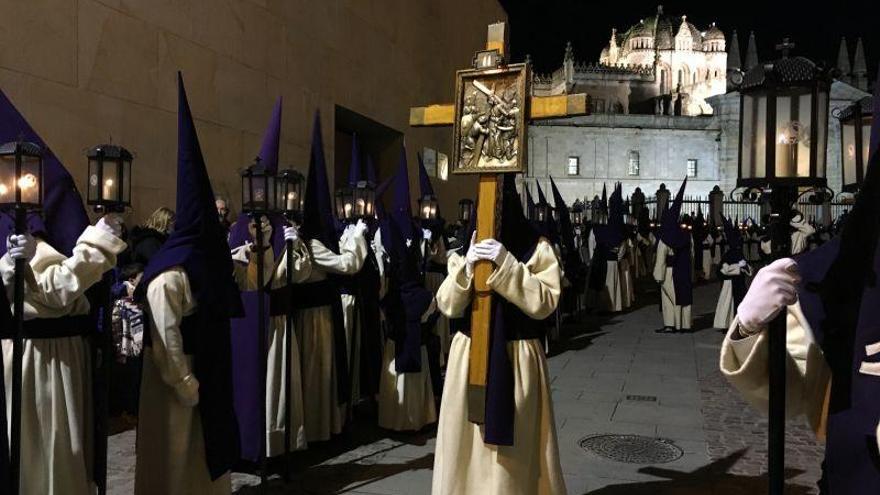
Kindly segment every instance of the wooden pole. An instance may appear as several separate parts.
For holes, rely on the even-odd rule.
[[[13,338],[12,396],[10,430],[10,473],[12,489],[12,494],[20,495],[21,461],[21,418],[22,396],[22,370],[24,326],[24,286],[26,265],[27,261],[23,259],[15,259],[15,268],[13,303],[13,311],[15,326],[15,332]],[[15,231],[18,236],[26,232],[26,210],[19,205],[15,210]]]

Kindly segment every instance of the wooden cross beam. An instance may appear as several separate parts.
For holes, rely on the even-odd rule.
[[[491,262],[483,259],[474,266],[474,297],[472,302],[471,327],[471,343],[469,359],[468,392],[468,412],[469,420],[476,423],[483,423],[485,418],[485,391],[488,369],[488,360],[491,320],[491,290],[486,283],[494,268]],[[500,175],[496,172],[480,173],[476,218],[476,241],[497,237],[497,226],[500,220]],[[589,98],[586,94],[563,95],[544,97],[530,96],[531,81],[527,81],[526,86],[529,96],[527,117],[524,121],[553,118],[588,114]],[[414,127],[433,126],[450,126],[455,124],[455,104],[440,104],[410,109],[410,125]],[[507,51],[507,30],[504,21],[489,25],[486,50],[498,50],[502,58]],[[461,136],[453,136],[453,146],[460,146]],[[519,158],[525,171],[527,155],[523,153]],[[453,174],[457,171],[457,164],[453,164]]]

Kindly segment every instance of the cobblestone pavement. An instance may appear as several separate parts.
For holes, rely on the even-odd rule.
[[[716,368],[723,332],[710,328],[718,289],[717,284],[708,284],[695,290],[695,334],[658,335],[652,331],[660,325],[656,292],[651,286],[641,293],[636,308],[620,315],[591,315],[564,327],[565,341],[548,360],[563,470],[570,495],[676,494],[727,495],[766,493],[766,480],[763,476],[766,453],[766,420],[749,408],[725,381]],[[291,482],[284,483],[277,475],[269,480],[269,494],[334,494],[413,495],[430,493],[435,431],[431,430],[413,435],[391,435],[375,427],[375,415],[365,410],[353,431],[335,440],[294,455]],[[683,451],[679,459],[663,464],[645,465],[616,462],[585,451],[580,445],[581,439],[600,434],[633,434],[666,439]],[[813,494],[823,452],[807,427],[798,422],[788,423],[787,464],[790,473],[788,494]],[[132,431],[111,438],[111,494],[132,494],[134,463]],[[233,476],[234,492],[255,495],[258,477],[237,473]]]

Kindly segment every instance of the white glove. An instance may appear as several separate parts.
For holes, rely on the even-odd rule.
[[[745,334],[751,335],[759,332],[784,308],[797,302],[797,286],[801,281],[796,262],[790,258],[784,258],[775,261],[758,272],[743,300],[738,307],[738,316],[741,328]]]
[[[299,235],[297,227],[293,226],[288,226],[284,228],[284,237],[285,241],[295,242],[299,240]]]
[[[746,267],[747,265],[747,264],[746,260],[740,260],[738,263],[738,265],[741,269]]]
[[[195,407],[199,401],[199,381],[191,374],[185,377],[181,382],[174,386],[175,393],[179,402],[186,407]]]
[[[474,264],[480,259],[477,254],[475,238],[477,233],[475,231],[472,235],[470,243],[469,248],[466,254],[466,274],[468,278],[472,278],[474,271]]]
[[[116,214],[109,213],[101,217],[98,221],[95,226],[102,231],[117,237],[121,237],[122,233],[122,228],[123,222],[121,217]]]
[[[29,262],[35,255],[36,251],[36,241],[31,235],[27,234],[21,235],[10,235],[7,239],[6,245],[8,254],[13,260],[22,259]]]
[[[475,246],[478,259],[483,259],[492,261],[495,265],[500,265],[503,261],[507,254],[507,251],[503,244],[496,240],[491,238],[478,242]]]
[[[422,231],[424,240],[429,241],[429,242],[432,240],[433,234],[431,230],[423,227]]]
[[[355,225],[353,230],[355,235],[358,236],[363,236],[367,230],[368,228],[366,223],[361,219],[359,219]]]

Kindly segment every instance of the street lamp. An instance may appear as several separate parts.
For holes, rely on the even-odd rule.
[[[14,212],[16,234],[25,234],[27,213],[41,209],[44,192],[42,150],[39,145],[21,139],[0,146],[0,210]],[[27,261],[22,258],[15,260],[15,267],[13,301],[14,332],[13,337],[13,358],[10,430],[10,475],[12,483],[12,493],[19,494],[21,459],[20,453],[21,437],[22,370],[24,325],[24,285]]]
[[[462,225],[468,225],[473,215],[474,207],[474,203],[471,199],[466,198],[459,200],[459,220]]]
[[[87,150],[88,169],[87,204],[94,207],[97,212],[122,212],[127,207],[131,207],[131,165],[133,156],[125,147],[107,144],[102,144]]]
[[[761,190],[770,196],[771,205],[770,226],[773,257],[778,258],[791,255],[789,226],[800,188],[825,189],[826,156],[829,106],[830,72],[802,57],[788,57],[789,51],[794,45],[786,39],[776,48],[782,52],[782,58],[770,64],[756,66],[744,74],[740,97],[740,138],[738,187]],[[786,363],[786,316],[784,312],[772,322],[768,333],[769,375],[769,494],[782,495],[784,487],[785,369]]]
[[[861,99],[843,110],[838,116],[841,128],[842,176],[843,191],[854,193],[858,191],[864,178],[869,160],[870,135],[873,117],[873,100],[870,96]]]

